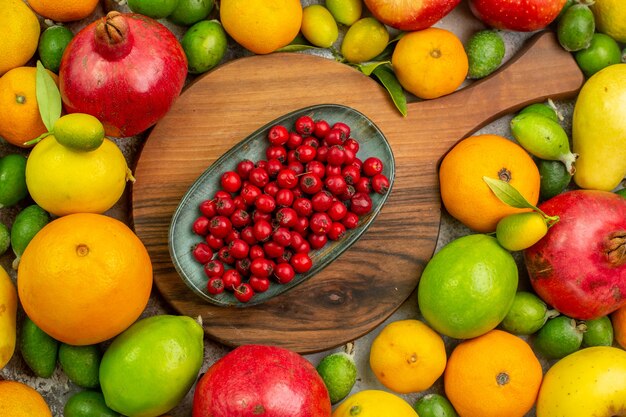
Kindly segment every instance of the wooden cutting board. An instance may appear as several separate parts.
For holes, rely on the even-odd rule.
[[[553,33],[544,32],[527,42],[528,47],[495,74],[453,94],[434,100],[409,103],[407,118],[401,116],[382,87],[372,79],[344,64],[311,55],[282,53],[242,58],[225,64],[199,78],[187,88],[164,119],[151,131],[137,161],[131,199],[134,229],[148,249],[154,266],[154,282],[162,295],[181,315],[202,316],[206,333],[216,340],[230,346],[254,343],[279,345],[304,354],[333,348],[364,335],[389,317],[414,291],[424,267],[433,254],[438,237],[441,205],[437,177],[438,162],[454,144],[494,119],[534,102],[573,96],[583,84],[583,77],[571,55],[560,48]],[[168,250],[168,231],[171,217],[181,198],[195,179],[223,153],[261,126],[291,111],[311,105],[331,103],[351,106],[368,116],[385,134],[393,150],[396,163],[396,179],[390,198],[375,222],[356,244],[320,273],[304,283],[266,303],[248,308],[226,308],[207,304],[186,287],[173,267]]]

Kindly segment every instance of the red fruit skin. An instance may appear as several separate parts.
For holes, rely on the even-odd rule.
[[[540,205],[540,209],[549,215],[558,215],[560,219],[539,242],[524,251],[524,259],[533,288],[544,301],[565,315],[582,320],[595,319],[606,315],[616,310],[626,303],[626,199],[609,192],[590,190],[575,190],[558,195]]]
[[[476,17],[488,25],[494,28],[507,30],[528,32],[538,30],[546,27],[556,18],[567,0],[469,0],[469,5],[472,12]]]
[[[299,355],[289,350],[279,347],[259,345],[243,345],[228,353],[211,366],[198,382],[194,393],[192,417],[331,417],[331,406],[328,392],[320,376],[309,362]]]
[[[406,31],[413,31],[428,28],[440,20],[454,9],[461,2],[458,0],[364,0],[365,4],[375,17],[383,23],[394,28]]]
[[[103,123],[107,136],[122,137],[137,135],[153,125],[165,115],[182,90],[187,74],[187,59],[181,46],[171,31],[157,21],[139,14],[121,14],[111,11],[107,16],[92,23],[79,31],[68,45],[62,59],[59,75],[59,86],[65,108],[68,113],[81,112],[93,115]],[[126,35],[116,38],[120,42],[111,47],[114,41],[109,35],[97,37],[97,33],[118,33],[114,28],[108,31],[101,29],[112,25],[120,28]]]

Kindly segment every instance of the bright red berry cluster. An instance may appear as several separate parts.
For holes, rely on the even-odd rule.
[[[241,302],[248,302],[256,292],[265,292],[273,281],[282,284],[290,282],[297,273],[306,273],[312,266],[309,251],[322,248],[327,242],[341,239],[348,229],[357,228],[360,217],[370,212],[372,208],[371,192],[385,194],[391,185],[383,172],[383,163],[377,157],[370,157],[363,161],[356,157],[360,144],[350,136],[350,126],[338,121],[331,126],[324,120],[314,121],[310,116],[300,116],[295,123],[293,132],[281,125],[272,125],[267,134],[269,145],[266,150],[266,159],[255,162],[246,159],[239,162],[235,170],[222,173],[221,188],[213,197],[202,202],[199,207],[202,215],[193,222],[193,231],[205,239],[193,249],[194,258],[203,266],[208,279],[207,289],[210,294],[218,294],[228,289]]]

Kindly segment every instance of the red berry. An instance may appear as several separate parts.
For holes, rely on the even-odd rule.
[[[270,213],[274,211],[276,207],[275,199],[271,196],[266,194],[262,194],[256,199],[255,204],[256,209],[264,213]]]
[[[247,210],[247,205],[245,201],[241,195],[238,195],[233,198],[233,203],[237,209]]]
[[[315,136],[321,139],[323,139],[330,130],[330,125],[324,120],[319,120],[315,122],[314,130],[313,132]]]
[[[342,166],[338,165],[327,165],[326,168],[326,177],[334,175],[341,175],[342,170]]]
[[[344,201],[350,200],[352,197],[356,192],[355,188],[351,185],[348,185],[344,193],[342,193],[339,197],[338,195],[339,200]]]
[[[218,238],[225,238],[229,233],[232,229],[232,224],[228,218],[224,216],[218,216],[213,217],[210,221],[208,225],[208,229],[211,234],[212,235]]]
[[[292,190],[288,189],[279,189],[275,196],[276,204],[277,206],[282,207],[289,207],[293,204],[294,200],[294,194]]]
[[[312,215],[309,223],[310,229],[314,234],[321,235],[325,235],[328,231],[332,222],[331,218],[325,213],[316,212]]]
[[[327,191],[323,190],[314,195],[311,199],[312,207],[314,211],[319,212],[323,212],[327,211],[330,207],[333,201],[333,197],[331,193]]]
[[[242,279],[241,275],[237,270],[233,269],[226,270],[222,276],[223,283],[225,288],[229,290],[232,290],[241,284]]]
[[[261,189],[255,185],[249,184],[245,184],[242,188],[240,194],[243,199],[248,206],[252,205],[255,201],[258,196],[262,194]]]
[[[227,171],[222,174],[220,181],[221,187],[226,191],[230,193],[234,193],[238,191],[242,185],[242,181],[238,173],[233,171]]]
[[[333,195],[338,196],[343,194],[346,190],[348,186],[343,176],[339,175],[331,175],[325,179],[324,184],[327,190],[331,192]]]
[[[279,227],[273,232],[272,236],[272,240],[278,244],[284,247],[288,246],[291,243],[292,239],[292,233],[290,232],[288,228],[283,227]]]
[[[236,209],[234,213],[230,216],[230,220],[233,226],[238,229],[242,229],[249,225],[251,221],[250,215],[246,210],[240,209]]]
[[[292,255],[293,255],[293,252],[290,250],[285,249],[283,253],[280,257],[275,258],[275,260],[276,264],[289,263]]]
[[[247,257],[249,250],[249,246],[246,242],[241,239],[234,239],[228,246],[228,250],[231,256],[236,259],[242,259]]]
[[[329,150],[328,146],[324,145],[322,145],[318,147],[316,155],[316,160],[320,162],[327,162],[328,150]]]
[[[284,167],[279,159],[269,159],[267,163],[266,171],[267,171],[270,177],[271,178],[275,178],[280,170]]]
[[[293,227],[296,223],[298,218],[297,214],[294,209],[287,207],[281,207],[276,213],[276,220],[280,226],[289,227]]]
[[[204,236],[208,234],[209,233],[209,229],[210,221],[207,217],[201,216],[194,221],[192,228],[193,232],[199,235]]]
[[[279,190],[281,189],[276,182],[277,181],[270,181],[263,189],[263,193],[273,197],[275,197]]]
[[[229,265],[233,265],[236,261],[234,257],[231,255],[227,246],[223,246],[225,247],[220,248],[217,254],[218,259],[225,264]]]
[[[316,153],[316,148],[312,147],[313,146],[303,144],[296,148],[295,153],[296,158],[299,162],[306,163],[311,161],[315,159]]]
[[[307,115],[298,117],[295,122],[294,126],[297,133],[307,136],[312,134],[315,128],[315,123],[311,117]]]
[[[280,163],[283,163],[287,161],[287,149],[283,146],[271,146],[266,149],[266,157],[268,160],[268,162],[274,159]],[[270,177],[271,175],[271,169],[270,171]]]
[[[254,295],[254,291],[249,283],[242,283],[234,289],[234,295],[237,300],[243,303],[248,303]]]
[[[297,221],[296,222],[292,227],[293,230],[305,236],[308,232],[309,226],[309,218],[305,217],[298,217]]]
[[[327,236],[329,240],[336,241],[340,239],[344,236],[346,232],[346,228],[343,224],[338,222],[333,222],[331,226],[328,231]]]
[[[357,227],[359,222],[359,220],[358,216],[354,213],[349,211],[342,220],[342,224],[348,229],[353,229]]]
[[[268,138],[269,142],[273,145],[284,145],[287,141],[289,136],[289,132],[287,128],[281,125],[275,125],[270,128],[268,134]]]
[[[216,199],[225,198],[231,198],[231,197],[230,193],[229,193],[224,190],[218,190],[214,195],[213,199],[218,200]]]
[[[255,167],[253,162],[250,160],[246,159],[239,162],[236,168],[236,170],[242,180],[244,180],[248,179],[250,171]]]
[[[265,168],[256,167],[251,171],[249,176],[249,180],[251,184],[260,188],[263,188],[270,180],[268,172]]]
[[[357,157],[355,157],[355,158],[350,165],[352,165],[356,167],[360,170],[361,170],[363,162]]]
[[[310,146],[316,149],[320,146],[319,141],[317,138],[313,137],[308,137],[304,139],[302,144],[305,145]]]
[[[255,246],[250,247],[249,253],[249,257],[252,261],[253,260],[257,258],[261,258],[265,256],[265,254],[261,246],[259,245],[253,245]]]
[[[235,263],[235,269],[243,276],[241,277],[246,277],[250,276],[250,270],[251,260],[248,258],[244,258],[242,259],[238,259]]]
[[[274,263],[270,260],[266,258],[260,257],[262,258],[256,258],[252,260],[250,267],[250,273],[254,276],[265,278],[269,278],[273,272],[274,267]]]
[[[279,187],[282,188],[293,189],[298,183],[298,178],[293,170],[287,168],[282,170],[278,173],[276,181]]]
[[[306,241],[302,235],[298,232],[293,231],[290,235],[290,240],[289,245],[290,247],[295,248],[301,245],[303,243],[302,242]]]
[[[260,160],[256,162],[255,167],[258,168],[266,170],[267,168],[267,160]]]
[[[304,173],[304,164],[297,160],[293,160],[295,161],[291,161],[287,164],[287,168],[293,170],[296,175],[299,175]]]
[[[322,235],[312,234],[307,237],[308,243],[309,241],[310,248],[315,249],[320,249],[325,246],[328,240],[327,235]],[[301,253],[301,251],[297,250],[296,251],[296,252]]]
[[[371,182],[370,178],[363,176],[357,181],[357,182],[354,186],[355,190],[358,192],[369,194],[372,190],[371,186]]]
[[[233,198],[229,197],[221,197],[216,200],[216,210],[218,215],[222,216],[229,217],[233,214],[236,209]]]
[[[310,258],[307,254],[301,253],[297,253],[292,256],[290,263],[296,273],[304,273],[310,270],[312,266],[312,262]]]
[[[351,132],[351,131],[350,127],[346,124],[342,122],[337,122],[333,124],[332,129],[336,129],[341,131],[342,133],[342,140],[345,141],[350,136]]]
[[[348,211],[346,205],[339,201],[335,201],[337,202],[333,202],[329,209],[326,212],[331,219],[335,222],[339,221],[344,218]]]
[[[375,193],[384,194],[389,190],[390,184],[389,180],[385,175],[381,174],[377,174],[371,178],[371,187]]]
[[[218,276],[214,276],[208,280],[207,287],[207,292],[210,294],[214,295],[221,294],[224,290],[224,284],[222,278]]]
[[[229,244],[236,239],[238,239],[240,238],[240,234],[238,230],[234,229],[232,229],[226,237],[225,239],[224,237],[224,241],[227,245]]]
[[[270,284],[270,280],[267,278],[262,278],[255,276],[251,276],[249,280],[249,283],[255,292],[259,293],[267,291],[267,289],[269,289]]]
[[[365,215],[371,211],[372,207],[372,201],[368,194],[360,192],[357,192],[350,201],[350,207],[352,212],[359,216]]]
[[[382,161],[378,158],[374,157],[368,157],[363,163],[362,169],[365,175],[369,177],[372,177],[377,174],[381,173],[383,169],[383,165]]]
[[[263,242],[267,240],[270,236],[272,232],[272,226],[268,221],[264,220],[260,220],[253,225],[253,234],[257,241]]]
[[[240,238],[250,246],[256,244],[257,240],[255,236],[254,237],[253,227],[251,226],[246,226],[241,230],[240,234]]]
[[[342,170],[342,175],[344,178],[347,184],[351,185],[355,185],[359,180],[361,178],[360,171],[359,169],[352,165],[347,165],[349,166],[345,166]]]
[[[271,222],[272,220],[272,214],[270,213],[263,212],[259,210],[255,210],[252,215],[252,220],[255,224],[256,223],[262,220],[264,221]]]
[[[209,261],[205,266],[204,264],[204,271],[207,276],[207,277],[211,278],[212,277],[220,277],[223,275],[224,271],[225,270],[224,265],[220,260],[217,259]]]
[[[267,257],[273,259],[282,256],[285,250],[285,247],[273,241],[268,241],[263,244],[263,249]]]
[[[324,164],[318,160],[314,160],[307,163],[305,168],[305,172],[313,174],[319,177],[319,178],[323,178],[325,176],[326,168]]]
[[[305,239],[300,245],[296,246],[292,246],[293,251],[296,253],[304,253],[308,254],[311,250],[311,246],[308,240]],[[316,237],[317,238],[322,236],[315,235],[311,235]],[[324,239],[327,236],[323,236]]]
[[[312,214],[313,210],[312,202],[308,199],[303,197],[299,197],[293,203],[292,207],[296,212],[299,217],[308,217]]]
[[[211,234],[210,234],[205,237],[205,239],[206,243],[210,246],[212,250],[217,251],[223,247],[225,243],[224,243],[223,239],[217,237]]]
[[[208,244],[203,242],[199,242],[194,248],[192,253],[195,260],[201,264],[205,264],[211,260],[213,256],[213,252]]]
[[[274,271],[274,275],[280,284],[285,284],[291,281],[295,277],[295,273],[294,268],[290,263],[281,263],[276,266]]]
[[[311,173],[306,173],[300,177],[300,187],[304,193],[309,194],[314,194],[322,190],[323,183],[319,176],[315,174]]]
[[[351,150],[347,149],[344,148],[344,159],[343,163],[344,165],[348,165],[352,163],[356,158],[356,153]]]
[[[213,217],[217,214],[215,200],[204,200],[204,201],[200,203],[199,208],[202,214],[209,219]]]
[[[349,138],[344,141],[343,145],[344,149],[348,149],[352,151],[355,155],[358,153],[359,149],[359,144],[356,140],[352,138]]]
[[[345,134],[339,129],[331,128],[324,138],[328,146],[339,145],[341,145],[345,139]]]
[[[334,145],[329,148],[327,158],[327,164],[335,166],[340,166],[344,163],[345,159],[345,153],[343,147],[339,145]]]
[[[299,134],[294,132],[290,132],[288,140],[286,144],[286,147],[291,150],[295,150],[297,147],[301,145],[303,141],[303,137]]]

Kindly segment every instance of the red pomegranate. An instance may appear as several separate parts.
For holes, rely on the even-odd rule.
[[[560,220],[550,228],[546,236],[524,252],[524,258],[533,288],[543,300],[565,315],[582,320],[595,319],[606,315],[626,304],[626,199],[614,193],[591,190],[575,190],[558,195],[540,205],[540,209],[549,215],[558,215]]]
[[[123,14],[113,11],[102,18],[83,28],[68,45],[62,59],[59,74],[60,91],[67,113],[82,112],[95,116],[104,124],[107,136],[132,136],[142,132],[154,124],[165,115],[182,90],[187,74],[187,61],[184,51],[175,36],[164,26],[151,18],[138,14]]]
[[[243,345],[224,356],[211,366],[198,382],[194,393],[192,417],[331,417],[331,406],[328,392],[321,378],[313,366],[301,356],[289,350],[279,347],[259,345]]]

